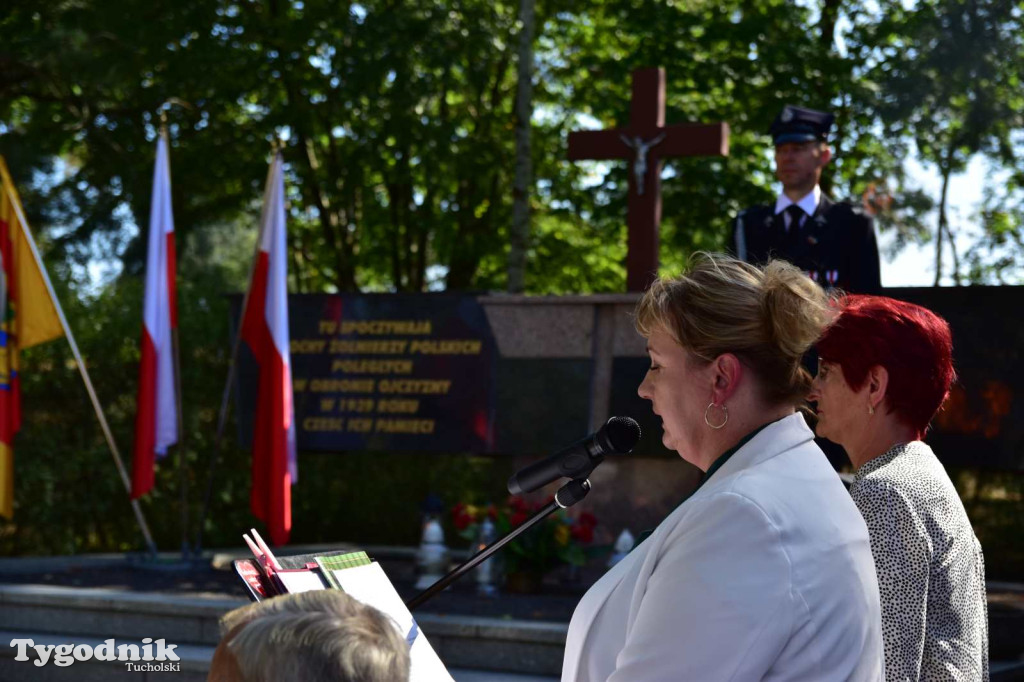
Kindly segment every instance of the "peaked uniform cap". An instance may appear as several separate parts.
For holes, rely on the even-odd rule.
[[[835,117],[830,113],[789,105],[785,105],[783,109],[773,122],[769,131],[773,139],[773,144],[777,145],[786,143],[815,141],[826,141]]]

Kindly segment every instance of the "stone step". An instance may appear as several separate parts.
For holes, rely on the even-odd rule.
[[[162,637],[170,643],[184,644],[216,645],[220,638],[218,620],[227,611],[247,603],[241,599],[192,597],[155,593],[139,593],[103,588],[74,588],[39,585],[0,585],[0,612],[3,616],[0,621],[5,630],[59,634],[91,635],[102,640],[109,637],[120,638]]]
[[[59,636],[69,642],[86,643],[84,637],[99,642],[108,638],[127,643],[146,637],[165,640],[169,644],[212,649],[220,639],[218,620],[227,611],[248,602],[244,600],[209,597],[129,592],[105,588],[73,588],[33,585],[0,585],[0,625],[5,631]],[[421,613],[416,613],[417,622],[447,667],[555,677],[560,674],[567,624]]]
[[[130,592],[106,588],[74,588],[39,585],[0,585],[0,682],[28,680],[60,680],[155,679],[159,672],[126,672],[123,663],[79,662],[66,668],[13,661],[15,650],[9,646],[11,639],[29,637],[39,644],[69,643],[97,645],[112,637],[119,643],[138,643],[142,637],[165,639],[168,644],[177,644],[182,669],[173,676],[176,682],[204,681],[213,649],[220,638],[218,620],[223,614],[247,601],[214,596]],[[568,624],[427,613],[416,613],[418,624],[458,682],[551,682],[559,677]],[[1024,681],[1024,660],[991,662],[992,682]],[[1019,637],[1022,630],[1011,628]]]

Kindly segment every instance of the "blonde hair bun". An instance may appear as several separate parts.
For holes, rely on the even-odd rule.
[[[809,388],[810,376],[801,366],[802,357],[819,337],[830,318],[829,296],[818,285],[793,265],[776,259],[759,268],[723,254],[697,252],[690,259],[685,273],[675,278],[660,278],[651,285],[637,305],[636,328],[646,338],[655,329],[665,329],[698,360],[710,362],[724,353],[732,353],[741,358],[761,379],[766,399],[771,402],[800,404]]]
[[[763,313],[771,334],[780,352],[790,357],[801,358],[810,349],[820,336],[829,319],[828,299],[819,285],[790,263],[780,260],[772,260],[762,267]]]

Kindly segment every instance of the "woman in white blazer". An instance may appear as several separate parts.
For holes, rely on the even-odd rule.
[[[777,260],[760,269],[725,256],[697,254],[683,277],[654,282],[637,308],[637,329],[647,338],[651,366],[638,391],[663,421],[663,443],[705,472],[700,484],[653,532],[588,591],[576,609],[569,627],[562,682],[604,682],[806,680],[881,680],[884,672],[878,587],[865,523],[797,411],[811,381],[800,360],[821,332],[828,317],[828,302],[822,290],[793,266]]]

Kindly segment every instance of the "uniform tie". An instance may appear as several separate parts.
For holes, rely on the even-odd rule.
[[[792,204],[783,211],[789,216],[789,224],[787,231],[792,234],[801,228],[801,223],[806,214],[804,210],[797,204]]]

